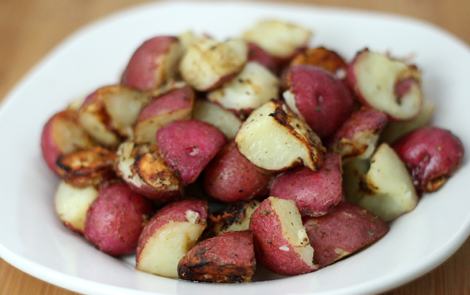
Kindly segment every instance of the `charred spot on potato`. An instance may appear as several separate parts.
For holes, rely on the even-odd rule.
[[[135,170],[141,178],[143,180],[149,185],[155,188],[174,186],[176,189],[180,186],[180,182],[173,172],[165,163],[162,158],[158,156],[156,152],[147,152],[138,156],[137,155],[134,165]]]
[[[221,283],[238,283],[249,282],[254,274],[254,272],[250,269],[245,268],[232,265],[225,265],[219,266],[209,262],[205,261],[201,261],[194,264],[188,265],[180,265],[178,268],[179,277],[185,280],[204,282]]]
[[[113,176],[114,175],[113,166],[115,159],[115,155],[112,151],[99,147],[94,147],[86,150],[81,150],[63,155],[59,157],[56,164],[59,169],[60,175],[68,183],[81,187],[89,185],[97,185],[104,180]]]
[[[310,48],[296,55],[291,61],[291,65],[310,65],[319,67],[338,76],[340,73],[346,71],[347,65],[343,58],[336,52],[332,50],[328,49],[324,47],[318,47],[316,48]]]

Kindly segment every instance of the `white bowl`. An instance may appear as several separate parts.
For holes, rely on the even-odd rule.
[[[118,260],[99,252],[77,235],[71,233],[60,224],[53,211],[53,194],[58,181],[46,167],[40,156],[39,139],[42,125],[52,113],[62,108],[73,98],[82,97],[101,85],[115,83],[133,50],[145,39],[155,34],[177,34],[189,29],[213,34],[218,37],[234,36],[261,17],[278,17],[300,23],[315,30],[314,45],[324,44],[336,49],[350,59],[357,50],[365,46],[382,51],[389,50],[398,55],[416,55],[415,61],[424,71],[424,89],[427,97],[437,104],[436,124],[450,129],[460,137],[468,152],[470,140],[470,82],[470,51],[463,43],[440,29],[421,22],[400,17],[342,10],[296,6],[275,6],[262,4],[216,3],[195,4],[179,2],[175,4],[167,3],[153,3],[116,14],[83,29],[66,40],[29,73],[10,94],[0,113],[0,164],[0,254],[2,258],[25,272],[49,282],[78,292],[98,294],[242,294],[360,294],[381,292],[412,280],[435,267],[456,251],[470,234],[470,200],[467,189],[470,178],[470,166],[465,164],[439,192],[425,196],[415,210],[394,222],[389,233],[377,243],[352,257],[314,273],[277,280],[238,285],[197,284],[158,277],[134,271],[132,259]]]

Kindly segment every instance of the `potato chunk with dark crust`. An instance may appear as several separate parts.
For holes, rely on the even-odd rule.
[[[223,234],[203,241],[199,243],[188,252],[180,261],[178,267],[178,274],[180,278],[187,280],[206,282],[225,283],[247,282],[251,281],[255,271],[256,266],[252,234],[247,230],[242,232],[232,232]]]

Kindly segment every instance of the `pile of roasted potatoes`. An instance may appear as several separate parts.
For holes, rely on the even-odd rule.
[[[102,251],[113,256],[136,254],[137,270],[167,277],[195,281],[225,283],[252,281],[258,264],[280,275],[295,275],[315,271],[357,252],[382,238],[389,230],[389,222],[414,209],[422,195],[440,189],[461,164],[464,153],[462,142],[450,131],[430,125],[435,107],[424,97],[420,69],[404,59],[394,58],[389,54],[362,48],[351,61],[327,47],[310,47],[312,34],[308,28],[280,20],[261,20],[238,37],[225,40],[214,39],[208,34],[183,33],[179,36],[156,36],[142,43],[130,58],[119,83],[96,89],[82,101],[76,101],[50,118],[43,128],[41,142],[42,154],[47,165],[61,180],[55,195],[55,209],[62,223]]]

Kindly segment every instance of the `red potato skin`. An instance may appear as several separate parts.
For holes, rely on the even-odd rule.
[[[373,134],[380,134],[387,124],[389,120],[386,114],[377,110],[364,106],[352,114],[337,131],[334,136],[332,142],[334,149],[340,149],[342,145],[350,145],[352,148],[352,153],[345,156],[354,156],[362,154],[368,146],[359,146],[360,144],[356,142],[356,136],[366,133]]]
[[[191,109],[193,104],[195,94],[191,87],[187,86],[170,91],[161,96],[154,98],[147,106],[143,108],[138,117],[137,122],[139,122],[147,120],[157,116],[163,113],[170,113],[178,110],[185,109]]]
[[[180,261],[178,267],[178,271],[179,277],[186,280],[206,282],[227,283],[233,283],[250,282],[255,272],[256,265],[252,234],[247,230],[242,232],[230,232],[202,241],[192,248]]]
[[[314,271],[317,268],[305,264],[289,243],[284,237],[282,233],[282,226],[280,221],[272,207],[269,199],[265,199],[255,211],[251,217],[250,228],[253,234],[257,261],[261,262],[265,266],[270,270],[281,275],[295,275]],[[288,245],[289,251],[283,251],[278,248]]]
[[[157,142],[163,157],[170,166],[180,174],[183,184],[187,185],[195,181],[199,175],[206,166],[216,155],[226,142],[225,135],[212,125],[196,120],[185,120],[171,123],[162,128],[157,131]]]
[[[289,68],[284,77],[289,90],[294,94],[296,106],[300,113],[311,128],[323,139],[327,138],[335,133],[336,131],[349,116],[353,110],[354,106],[354,100],[349,91],[342,81],[338,80],[332,75],[326,71],[317,67],[306,65],[297,65]]]
[[[264,195],[267,191],[267,187],[272,175],[262,171],[245,158],[238,150],[235,143],[231,142],[212,160],[205,170],[204,179],[204,186],[205,190],[211,197],[224,202],[230,202],[247,201],[257,196]]]
[[[84,235],[86,239],[94,245],[100,250],[112,256],[119,256],[133,253],[137,247],[137,243],[147,217],[153,210],[152,204],[148,200],[132,191],[128,186],[122,183],[115,183],[104,185],[100,190],[98,198],[93,203],[87,213]]]
[[[327,214],[333,207],[340,203],[343,199],[341,160],[341,156],[333,153],[329,153],[325,157],[323,166],[317,171],[312,171],[307,168],[302,168],[289,171],[275,178],[271,186],[270,195],[276,197],[295,201],[298,208],[302,216],[319,216]]]
[[[363,106],[357,111],[352,114],[344,123],[335,135],[335,139],[339,139],[344,138],[352,140],[357,133],[365,131],[371,131],[374,133],[379,132],[384,128],[388,121],[387,115],[384,113],[368,107]]]
[[[337,253],[336,249],[340,249],[352,254],[382,238],[389,230],[388,224],[360,207],[349,203],[343,202],[332,210],[329,214],[321,217],[311,218],[307,219],[304,224],[311,244],[315,250],[314,255],[314,259],[322,267],[326,266],[344,257],[341,253]]]
[[[158,87],[159,81],[156,81],[155,72],[159,66],[157,58],[167,53],[175,42],[179,42],[177,37],[171,36],[157,36],[146,41],[134,52],[122,76],[122,84],[143,91],[151,90]]]
[[[77,115],[75,111],[70,110],[66,110],[57,113],[52,116],[46,123],[43,128],[41,136],[41,140],[40,144],[43,158],[50,170],[54,172],[55,174],[60,175],[60,170],[57,165],[57,161],[65,152],[58,142],[57,137],[58,136],[55,126],[62,120],[66,121],[70,124],[75,125],[78,129],[82,130],[83,136],[84,141],[86,142],[85,146],[92,146],[91,140],[86,134],[84,130],[80,127],[77,121]]]
[[[154,234],[157,230],[170,222],[187,222],[186,215],[186,211],[190,210],[198,213],[199,215],[198,223],[203,224],[207,224],[208,208],[207,202],[202,200],[180,200],[166,205],[155,214],[144,228],[139,238],[136,258],[138,264],[141,257],[140,253],[141,253],[146,243]]]
[[[398,140],[393,146],[394,149],[406,165],[412,176],[414,184],[418,191],[423,192],[432,192],[437,190],[444,185],[447,179],[456,171],[463,161],[464,153],[464,148],[461,140],[448,130],[436,127],[424,127],[411,132]]]

